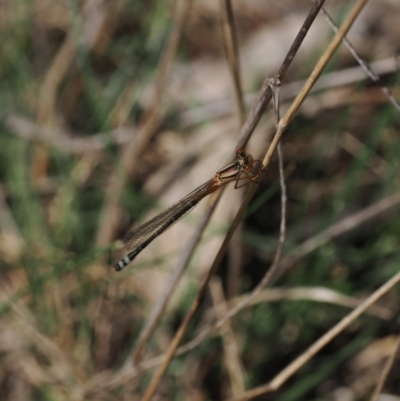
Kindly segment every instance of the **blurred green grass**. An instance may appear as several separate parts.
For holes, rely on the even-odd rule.
[[[149,307],[139,295],[117,289],[134,272],[128,271],[119,276],[104,270],[114,246],[96,247],[96,234],[105,199],[105,190],[110,171],[116,170],[123,148],[113,144],[106,147],[89,175],[85,177],[86,156],[71,156],[45,144],[24,140],[15,135],[4,122],[8,114],[20,114],[36,122],[41,82],[67,34],[71,32],[77,47],[76,56],[59,89],[55,106],[57,123],[78,135],[87,136],[112,129],[113,109],[133,80],[130,124],[135,125],[144,113],[142,97],[155,78],[161,53],[171,26],[169,4],[151,2],[147,4],[131,1],[123,4],[124,13],[99,52],[86,48],[82,41],[82,7],[77,1],[67,10],[73,23],[67,32],[58,27],[50,27],[27,12],[23,18],[10,19],[3,31],[0,54],[0,178],[5,200],[0,212],[3,216],[10,212],[23,245],[21,250],[5,252],[6,238],[13,234],[8,223],[1,224],[1,241],[0,266],[4,292],[9,298],[0,308],[1,327],[14,326],[15,312],[12,306],[22,303],[33,317],[33,325],[61,349],[79,374],[69,380],[41,382],[20,371],[19,363],[34,359],[46,378],[53,379],[47,368],[51,364],[37,347],[34,339],[22,336],[26,344],[15,349],[0,344],[1,354],[0,384],[5,400],[16,400],[9,377],[20,376],[27,399],[69,399],[78,377],[84,382],[103,370],[117,370],[133,348]],[[300,116],[285,136],[283,148],[288,148],[292,158],[285,161],[296,166],[288,178],[288,230],[285,255],[308,237],[325,229],[347,215],[399,190],[399,118],[392,106],[372,103],[366,106],[355,100],[312,117]],[[279,286],[324,286],[352,296],[365,296],[398,271],[400,258],[399,241],[400,217],[392,210],[340,238],[334,239],[305,257],[274,283]],[[240,342],[246,381],[249,388],[266,382],[337,322],[347,311],[344,307],[307,301],[283,301],[278,303],[257,305],[242,312],[232,323]],[[365,316],[296,375],[278,394],[278,400],[325,399],[324,383],[329,382],[332,389],[347,385],[343,378],[346,362],[375,338],[382,338],[398,329],[398,316],[388,322]],[[244,229],[245,261],[241,280],[243,292],[252,289],[264,273],[276,248],[280,206],[275,162],[260,185],[258,196],[250,206]],[[229,384],[221,340],[213,338],[172,363],[167,376],[168,399],[183,399],[188,395],[187,382],[191,363],[196,359],[202,367],[201,391],[205,396],[222,399]],[[159,354],[185,314],[195,291],[194,277],[189,273],[191,281],[177,307],[165,317],[158,336],[150,341],[149,354]],[[141,191],[144,177],[125,189],[122,203],[136,221],[151,202]],[[344,132],[351,132],[363,145],[354,156],[338,145]],[[134,390],[119,388],[114,394],[88,395],[87,399],[112,399],[120,394],[141,394],[148,379],[146,374]],[[161,137],[165,129],[180,130],[172,109],[157,134]],[[45,176],[34,177],[41,150],[49,157]],[[178,56],[186,62],[196,56],[187,39]],[[397,311],[399,293],[397,289],[381,304]],[[195,335],[203,322],[200,313],[186,335],[187,341]],[[367,83],[353,88],[361,98],[373,86]],[[167,270],[171,254],[151,264]],[[384,161],[380,176],[370,169],[378,160]],[[226,283],[226,259],[219,277]],[[149,264],[135,265],[135,271],[144,271]],[[333,63],[332,68],[341,68],[340,59]],[[215,227],[215,236],[225,228]],[[391,392],[400,391],[394,384]],[[207,299],[203,312],[210,303]]]

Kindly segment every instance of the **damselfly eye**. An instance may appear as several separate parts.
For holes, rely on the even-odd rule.
[[[246,154],[243,150],[239,150],[236,152],[236,156],[241,159],[242,159],[246,158]]]
[[[239,162],[241,165],[242,169],[246,169],[250,164],[251,162],[249,156],[244,150],[240,149],[238,151],[237,149],[236,155],[239,160]]]

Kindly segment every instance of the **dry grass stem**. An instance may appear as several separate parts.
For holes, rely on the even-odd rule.
[[[220,8],[221,22],[224,41],[224,45],[229,68],[233,81],[234,97],[236,108],[236,112],[238,119],[238,124],[241,128],[245,120],[245,109],[243,91],[240,76],[240,66],[235,24],[231,0],[220,0]]]
[[[289,256],[289,260],[290,261],[283,261],[284,266],[288,262],[292,264],[295,260],[290,260],[292,258],[298,260],[329,241],[355,228],[381,214],[400,204],[400,191],[379,201],[362,210],[355,213],[341,220],[337,223],[331,226],[325,230],[303,242],[300,246],[294,249]]]
[[[350,42],[345,36],[342,41],[357,61],[361,67],[371,79],[382,91],[385,95],[387,99],[389,99],[393,106],[400,112],[400,105],[395,98],[393,94],[387,86],[384,86],[381,80],[377,74],[375,74],[369,64],[359,56],[356,50]],[[323,7],[321,11],[324,15],[335,33],[339,32],[338,31],[338,27],[330,16]]]
[[[319,339],[301,355],[277,375],[268,383],[248,391],[241,397],[228,400],[231,401],[244,401],[269,392],[276,391],[281,386],[319,351],[333,339],[343,331],[371,306],[379,300],[384,295],[394,287],[400,280],[400,273],[398,273],[385,283],[362,303]]]
[[[232,79],[232,83],[236,108],[236,112],[239,130],[244,125],[246,112],[240,73],[240,56],[238,51],[237,32],[231,0],[220,0],[220,8],[221,22],[223,37],[223,41],[229,69]],[[242,231],[239,226],[231,240],[228,256],[228,274],[227,293],[228,299],[234,296],[238,289],[239,285],[241,268],[243,260]],[[237,195],[240,199],[243,191],[238,191]]]
[[[245,370],[240,359],[240,348],[235,337],[235,333],[228,319],[225,324],[221,327],[220,332],[223,341],[225,365],[227,368],[230,379],[231,389],[231,394],[234,396],[238,396],[244,392],[245,388],[245,383],[244,376]],[[215,311],[218,317],[221,318],[227,313],[227,306],[224,295],[223,287],[219,278],[214,277],[210,282],[210,292],[214,305],[216,306]]]
[[[378,381],[375,389],[370,399],[370,401],[378,401],[380,395],[384,384],[387,379],[387,378],[395,360],[399,352],[400,346],[400,336],[398,336],[397,340],[393,349],[393,351],[389,358],[388,358],[382,371]]]
[[[258,123],[268,103],[271,99],[272,93],[270,82],[270,78],[267,77],[264,81],[246,121],[242,128],[237,144],[237,148],[244,148]],[[308,31],[323,5],[326,0],[319,0],[314,3],[294,41],[281,65],[275,78],[282,81],[297,52],[301,45]]]
[[[284,131],[288,126],[299,108],[321,74],[326,65],[340,44],[343,38],[349,30],[359,14],[367,2],[367,0],[358,0],[348,16],[338,31],[317,63],[302,89],[289,108],[282,119],[279,123],[279,127],[263,161],[263,166],[266,168],[269,164],[276,147],[282,136]]]
[[[51,145],[61,152],[76,156],[83,155],[89,153],[102,151],[109,143],[124,144],[130,141],[135,134],[135,129],[127,127],[121,127],[109,132],[95,134],[88,138],[80,137],[71,137],[59,130],[53,128],[41,127],[24,117],[14,114],[5,116],[4,121],[7,127],[14,133],[23,139],[35,141],[41,141]]]

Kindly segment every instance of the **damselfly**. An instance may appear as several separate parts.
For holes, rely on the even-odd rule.
[[[178,221],[194,208],[204,197],[212,193],[222,186],[232,181],[236,181],[235,188],[237,188],[238,182],[244,173],[252,181],[254,176],[253,167],[253,157],[240,148],[236,153],[236,160],[223,168],[216,173],[213,178],[208,181],[194,190],[182,199],[164,211],[154,217],[147,222],[129,232],[124,240],[126,248],[131,251],[130,253],[114,265],[115,270],[119,271],[131,263],[138,254],[158,236],[174,225]]]

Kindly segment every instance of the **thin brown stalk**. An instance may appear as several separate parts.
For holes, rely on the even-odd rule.
[[[400,105],[395,98],[393,94],[388,87],[384,85],[379,76],[375,74],[367,62],[361,58],[358,54],[356,50],[348,39],[345,36],[342,41],[357,61],[361,67],[367,74],[375,84],[379,87],[395,108],[400,112]],[[321,11],[326,18],[329,24],[332,28],[335,33],[339,30],[337,26],[331,17],[323,7]]]
[[[54,110],[56,102],[55,100],[58,88],[72,61],[75,53],[75,49],[73,45],[73,39],[70,33],[66,38],[63,44],[53,59],[53,61],[44,78],[39,95],[38,112],[38,123],[41,125],[50,125],[51,120],[54,119]]]
[[[70,66],[75,56],[76,52],[74,33],[70,30],[60,49],[54,58],[52,63],[45,76],[40,91],[38,109],[38,120],[39,124],[49,125],[54,118],[57,90]],[[88,0],[84,5],[82,14],[86,16],[83,27],[84,33],[85,44],[89,49],[93,47],[102,31],[107,18],[107,15],[109,10],[103,0]]]
[[[23,250],[24,244],[24,240],[18,227],[13,217],[13,215],[7,203],[3,186],[0,185],[0,247],[1,259],[7,261],[8,263],[17,261]]]
[[[45,127],[41,127],[24,117],[16,114],[11,114],[4,117],[4,124],[14,133],[18,136],[26,140],[41,141],[54,147],[58,150],[65,153],[76,156],[98,151],[102,151],[108,143],[124,144],[132,140],[132,136],[136,136],[134,128],[124,127],[118,128],[108,132],[100,133],[93,135],[89,138],[85,137],[71,137],[61,130]]]
[[[284,369],[272,380],[266,384],[255,388],[246,392],[242,397],[231,399],[228,401],[242,401],[247,400],[268,392],[275,391],[278,389],[306,363],[327,344],[351,324],[371,306],[375,303],[398,283],[400,282],[400,273],[398,273],[367,298],[360,306],[355,309],[319,339],[300,356]]]
[[[242,129],[236,146],[239,148],[245,147],[267,105],[271,98],[272,92],[269,79],[268,77],[264,82],[262,87],[258,95],[255,103]],[[320,0],[315,2],[294,41],[277,73],[276,78],[282,81],[289,67],[304,39],[319,11],[322,7],[325,1],[326,0]]]
[[[281,187],[281,218],[279,240],[278,245],[273,262],[264,276],[252,292],[241,300],[220,319],[209,328],[205,330],[188,344],[184,345],[194,346],[200,344],[208,335],[221,327],[230,319],[240,311],[247,307],[257,296],[270,280],[272,278],[278,267],[286,235],[286,206],[287,200],[286,191],[286,187],[283,170],[283,158],[281,152],[280,146],[278,146],[280,183]],[[223,252],[219,252],[213,263],[212,268],[219,265],[223,255]],[[232,223],[230,230],[234,224]]]
[[[372,162],[367,166],[374,174],[380,178],[384,178],[385,171],[388,171],[388,163],[381,157],[374,152],[373,155],[366,145],[349,132],[344,132],[342,137],[339,141],[339,145],[347,152],[355,158],[361,151],[371,154]]]
[[[231,394],[234,396],[238,396],[245,391],[244,369],[240,359],[240,352],[233,328],[228,319],[221,328],[221,336],[223,341],[225,366],[226,366],[230,379],[231,389]],[[214,305],[219,307],[215,311],[218,317],[222,318],[227,311],[227,304],[224,297],[224,293],[220,279],[214,276],[210,283],[210,292]]]
[[[321,287],[295,287],[293,288],[275,288],[261,291],[256,297],[251,299],[249,306],[265,302],[273,302],[285,300],[310,300],[316,302],[332,304],[348,308],[354,308],[361,304],[362,300],[342,294],[329,288]],[[379,306],[372,306],[368,312],[372,316],[376,317],[383,320],[390,320],[393,316],[393,312],[387,308]],[[242,300],[248,297],[248,294],[241,296],[229,303],[233,305],[237,304]],[[214,309],[218,309],[217,305]]]
[[[228,63],[232,78],[234,91],[234,97],[239,126],[241,127],[245,120],[245,109],[243,97],[243,91],[240,76],[240,66],[236,30],[231,0],[220,0],[221,20],[222,29],[224,41],[224,45]]]
[[[314,236],[305,241],[291,252],[285,261],[281,261],[285,269],[286,269],[305,256],[329,241],[355,228],[394,207],[400,204],[400,192],[398,192],[381,200],[343,219]]]
[[[245,121],[245,105],[242,84],[240,74],[240,64],[237,37],[237,32],[231,0],[220,0],[221,20],[221,24],[224,41],[224,46],[227,59],[228,65],[232,79],[232,83],[236,108],[236,112],[239,129],[242,127]],[[232,238],[229,248],[228,257],[227,292],[228,299],[235,295],[239,286],[241,266],[242,266],[243,255],[242,238],[241,233],[242,231],[239,226]],[[241,199],[242,191],[238,191],[238,197]]]
[[[387,360],[379,378],[378,382],[374,391],[370,399],[370,401],[378,401],[378,398],[382,390],[384,384],[387,379],[387,378],[395,360],[400,348],[400,335],[399,335],[396,342],[392,352],[390,356]]]
[[[286,188],[284,176],[283,157],[280,142],[278,145],[278,152],[279,174],[281,190],[281,217],[279,241],[276,253],[272,265],[263,278],[249,296],[244,298],[238,305],[225,314],[226,315],[213,326],[213,329],[219,328],[239,310],[244,308],[250,304],[267,284],[275,272],[278,267],[285,239],[286,231],[286,205],[287,201]],[[279,98],[278,94],[279,88],[273,88],[274,96],[274,104],[277,126],[280,119],[279,114]]]
[[[231,240],[229,248],[228,259],[227,289],[227,298],[231,299],[236,296],[239,290],[242,264],[243,264],[243,242],[242,240],[243,224],[240,223]],[[238,195],[241,198],[238,201],[242,198]]]
[[[225,240],[219,251],[217,256],[202,282],[194,300],[184,319],[171,342],[167,351],[163,362],[156,372],[141,401],[149,401],[152,397],[157,387],[175,353],[176,350],[191,320],[201,303],[206,293],[210,281],[217,269],[224,253],[225,253],[229,241]],[[240,219],[236,216],[234,223],[238,224]],[[251,188],[255,188],[254,184]]]
[[[184,249],[180,259],[162,292],[155,305],[152,309],[137,342],[133,356],[133,361],[135,365],[140,359],[145,345],[157,326],[172,294],[184,272],[185,272],[187,265],[200,239],[202,234],[208,223],[218,203],[219,197],[219,192],[211,195],[209,206],[201,218],[186,248]],[[125,366],[129,366],[131,362],[129,357]]]
[[[286,129],[313,86],[321,74],[326,65],[340,44],[342,40],[367,2],[367,0],[358,0],[348,16],[334,37],[326,50],[317,63],[302,89],[291,105],[279,124],[279,128],[263,161],[263,165],[267,166],[284,131]]]

